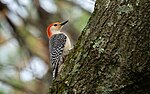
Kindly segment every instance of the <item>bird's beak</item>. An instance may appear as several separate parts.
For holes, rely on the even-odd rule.
[[[68,21],[69,20],[65,21],[60,24],[61,26],[65,25]]]

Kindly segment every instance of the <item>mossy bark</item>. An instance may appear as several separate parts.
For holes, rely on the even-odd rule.
[[[140,94],[150,94],[150,0],[97,0],[95,5],[95,9],[87,25],[83,31],[81,36],[78,41],[75,47],[66,59],[65,63],[61,72],[58,77],[53,83],[49,90],[49,94],[97,94]]]

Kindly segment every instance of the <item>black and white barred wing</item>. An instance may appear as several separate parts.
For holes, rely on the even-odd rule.
[[[62,57],[63,51],[66,41],[67,37],[63,34],[56,34],[52,36],[49,41],[50,56],[50,63],[52,64],[53,78],[54,80],[57,75],[59,65],[62,63]]]

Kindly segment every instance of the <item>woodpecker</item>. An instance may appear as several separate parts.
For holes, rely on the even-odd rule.
[[[54,80],[56,77],[60,66],[63,62],[63,56],[68,54],[70,49],[72,48],[72,47],[69,37],[63,32],[61,32],[62,27],[69,21],[67,20],[68,21],[61,22],[57,22],[50,24],[47,28],[47,35],[49,39],[49,44],[50,58],[50,62],[52,66],[53,78]]]

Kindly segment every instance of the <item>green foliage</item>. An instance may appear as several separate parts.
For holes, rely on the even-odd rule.
[[[81,32],[86,25],[85,21],[86,22],[87,22],[90,16],[91,15],[86,14],[88,13],[83,12],[83,14],[81,14],[81,16],[73,22],[75,26],[76,29]]]
[[[5,94],[4,91],[0,90],[0,94]]]

